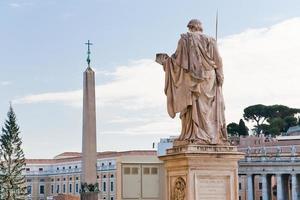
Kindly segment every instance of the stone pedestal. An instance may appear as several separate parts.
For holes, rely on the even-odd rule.
[[[244,153],[237,152],[237,148],[233,146],[202,145],[188,144],[179,145],[175,143],[173,148],[167,150],[167,155],[159,157],[164,161],[166,172],[166,189],[167,191],[165,199],[168,200],[238,200],[238,161],[244,157]]]

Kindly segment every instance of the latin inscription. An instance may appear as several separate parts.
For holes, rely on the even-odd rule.
[[[227,189],[229,185],[229,181],[228,177],[204,177],[198,176],[196,180],[197,184],[196,183],[197,187],[196,190],[197,200],[225,200],[229,199],[229,195]]]

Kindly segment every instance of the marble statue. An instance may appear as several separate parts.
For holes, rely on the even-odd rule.
[[[280,146],[277,146],[276,151],[276,156],[279,157],[282,151]]]
[[[267,151],[265,146],[260,148],[260,153],[262,156],[266,156],[267,155]]]
[[[294,156],[296,155],[296,148],[293,144],[291,147],[291,155]]]
[[[251,152],[251,147],[249,145],[247,148],[246,155],[249,156],[250,156]]]
[[[164,53],[156,54],[156,61],[162,65],[165,72],[165,93],[167,97],[167,108],[169,116],[173,118],[179,112],[182,124],[181,134],[177,141],[186,141],[198,144],[227,144],[227,134],[224,111],[225,109],[222,92],[223,78],[224,80],[223,71],[222,60],[218,52],[217,43],[215,39],[204,34],[201,22],[196,19],[192,19],[187,25],[189,32],[182,34],[178,44],[176,52],[170,57]]]

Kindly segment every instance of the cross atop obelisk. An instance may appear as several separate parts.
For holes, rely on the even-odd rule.
[[[88,67],[90,67],[90,60],[91,62],[90,57],[91,51],[90,50],[90,46],[94,44],[90,43],[90,41],[89,39],[87,43],[85,43],[88,47],[87,56],[88,54],[87,59]]]

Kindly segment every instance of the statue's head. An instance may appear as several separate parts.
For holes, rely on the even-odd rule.
[[[198,31],[202,32],[203,31],[202,24],[200,21],[201,20],[195,19],[191,19],[193,20],[190,20],[187,26],[189,29],[189,31],[194,32]]]

